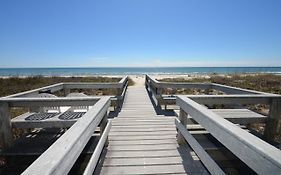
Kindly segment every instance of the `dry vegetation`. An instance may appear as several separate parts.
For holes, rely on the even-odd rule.
[[[117,82],[121,80],[121,78],[101,77],[48,77],[38,76],[35,76],[31,77],[21,78],[17,77],[5,78],[0,78],[0,86],[1,84],[0,92],[0,96],[6,96],[12,94],[21,92],[33,89],[38,88],[49,85],[62,82]]]
[[[190,79],[178,78],[167,78],[159,80],[159,81],[172,82],[209,82],[222,84],[231,86],[260,91],[278,94],[281,94],[281,75],[269,74],[231,74],[222,76],[218,75],[211,75],[210,78],[194,78]]]
[[[208,82],[222,84],[235,87],[260,91],[277,94],[281,94],[281,75],[269,74],[231,74],[227,75],[210,75],[210,78],[191,78],[187,79],[183,78],[166,78],[158,81],[173,82]],[[213,90],[191,89],[167,89],[163,92],[166,94],[221,94],[223,93],[218,91],[211,89]],[[257,112],[262,114],[267,115],[269,110],[269,106],[262,104],[258,104],[256,105],[246,105],[246,107]],[[265,132],[264,131],[264,124],[253,124],[249,126],[261,133]],[[280,135],[276,137],[275,141],[281,142],[281,132]],[[223,105],[214,105],[219,108],[223,107]]]

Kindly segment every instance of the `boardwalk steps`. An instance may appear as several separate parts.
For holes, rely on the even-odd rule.
[[[109,144],[107,148],[105,157],[102,164],[99,168],[101,170],[96,174],[161,174],[166,173],[175,174],[182,174],[193,173],[208,174],[208,172],[191,149],[187,145],[183,146],[179,146],[176,139],[177,132],[175,126],[174,117],[164,117],[160,115],[157,115],[150,100],[146,90],[144,87],[132,87],[128,88],[122,109],[118,116],[112,120],[112,127],[109,134]]]

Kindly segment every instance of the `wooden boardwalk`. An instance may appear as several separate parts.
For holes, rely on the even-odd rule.
[[[25,174],[32,175],[43,174],[47,175],[54,174],[75,174],[84,170],[84,175],[99,174],[225,174],[281,174],[281,155],[279,142],[270,144],[261,139],[269,141],[278,136],[279,130],[278,124],[281,116],[281,95],[272,94],[211,83],[181,83],[159,82],[146,74],[145,84],[146,90],[143,82],[138,83],[139,86],[129,87],[127,92],[128,82],[128,76],[124,77],[117,83],[60,83],[0,98],[0,145],[1,149],[0,154],[4,156],[11,156],[6,160],[18,160],[0,170],[1,174]],[[162,93],[168,88],[172,89],[183,88],[188,89],[192,88],[221,90],[224,95],[182,95],[168,96]],[[107,96],[88,97],[84,95],[71,93],[70,89],[100,89],[115,88],[117,93],[115,97]],[[254,105],[261,104],[269,105],[269,111],[266,117],[244,108],[243,105]],[[14,128],[42,128],[36,129],[13,142],[12,136]],[[29,112],[16,117],[11,120],[10,110],[15,107],[29,108]],[[256,135],[249,126],[253,123],[265,123],[264,135]],[[86,106],[87,110],[82,117],[70,119],[70,113],[78,112]],[[60,90],[64,91],[66,97],[55,97],[50,94]],[[160,105],[176,105],[174,110],[162,110]],[[31,155],[40,155],[34,162],[24,163]],[[231,108],[211,109],[211,105],[225,105]],[[38,135],[51,137],[50,143],[46,144],[47,139]],[[68,111],[60,111],[61,107],[70,107]],[[57,110],[58,115],[53,116],[53,109]],[[114,106],[114,111],[110,110],[110,106]],[[48,131],[58,129],[56,133]],[[174,114],[180,109],[179,115]],[[68,114],[66,118],[61,116]],[[60,128],[70,128],[65,130]]]
[[[122,109],[118,116],[112,120],[112,127],[109,134],[109,144],[106,151],[105,157],[102,161],[102,165],[98,169],[97,174],[168,174],[209,174],[196,155],[187,145],[183,146],[179,146],[176,139],[176,133],[177,135],[174,119],[174,117],[166,117],[158,115],[156,113],[146,90],[144,87],[129,87],[127,91]]]

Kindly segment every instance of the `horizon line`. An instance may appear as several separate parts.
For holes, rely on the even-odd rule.
[[[259,67],[264,68],[280,68],[281,66],[281,65],[279,66],[115,66],[117,67],[111,66],[98,66],[94,67],[80,66],[75,67],[71,66],[61,67],[51,67],[53,66],[47,67],[0,67],[0,69],[22,69],[37,68],[41,69],[42,68],[235,68],[239,67],[243,68],[247,68],[251,67],[255,68]]]

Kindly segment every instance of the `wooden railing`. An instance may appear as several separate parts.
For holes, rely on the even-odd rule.
[[[280,115],[281,114],[280,110],[281,98],[280,96],[257,95],[221,96],[206,96],[195,97],[197,96],[176,96],[176,102],[179,107],[180,105],[180,112],[179,119],[176,119],[175,122],[179,132],[178,139],[179,143],[183,143],[184,138],[194,150],[208,170],[213,174],[224,174],[218,165],[217,165],[189,132],[186,128],[187,120],[187,115],[191,116],[195,121],[206,129],[213,136],[226,147],[241,160],[256,172],[259,174],[279,174],[281,171],[281,151],[267,143],[230,122],[208,109],[202,106],[201,104],[212,104],[239,103],[245,104],[266,103],[270,102],[274,104],[274,107],[272,113]]]
[[[21,174],[31,175],[44,174],[48,175],[51,174],[55,175],[56,174],[67,174],[70,170],[93,134],[99,124],[102,123],[101,130],[101,138],[90,160],[86,170],[85,174],[92,174],[95,168],[103,148],[106,142],[107,137],[111,124],[107,122],[107,111],[110,104],[110,97],[101,97],[87,113],[83,115],[83,117],[77,120],[77,122],[72,126],[54,143],[37,159]]]
[[[124,76],[119,82],[115,83],[101,83],[81,82],[71,82],[59,83],[51,85],[36,89],[19,93],[7,96],[4,98],[17,98],[30,97],[34,97],[41,93],[47,92],[48,93],[53,93],[57,91],[63,90],[65,94],[66,95],[70,93],[71,89],[116,89],[117,93],[115,97],[112,97],[112,105],[115,107],[120,108],[128,85],[128,76]]]
[[[280,95],[239,88],[213,83],[186,83],[164,82],[160,82],[152,78],[148,75],[146,75],[145,82],[146,87],[151,94],[154,101],[157,106],[165,105],[165,110],[167,105],[171,104],[176,105],[176,95],[169,96],[162,93],[163,89],[170,88],[174,89],[179,88],[183,88],[190,89],[188,88],[209,89],[215,89],[223,92],[229,95],[187,95],[185,96],[199,103],[207,105],[220,104],[240,105],[245,104],[266,104],[270,106],[270,109],[266,124],[264,135],[267,140],[272,141],[279,132],[279,123],[281,119],[281,110]]]
[[[234,95],[235,94],[241,95],[242,94],[254,94],[274,96],[276,94],[273,94],[251,90],[234,87],[213,83],[188,83],[168,82],[160,82],[148,75],[146,75],[145,82],[146,86],[150,92],[151,92],[156,104],[159,105],[165,105],[165,109],[168,104],[176,104],[176,98],[174,95],[170,96],[163,94],[163,90],[168,88],[172,89],[183,88],[187,89],[194,88],[207,90],[205,89],[214,89],[225,93],[228,94]]]
[[[0,149],[5,150],[13,145],[12,133],[12,128],[69,128],[66,132],[37,159],[23,174],[66,174],[71,168],[98,126],[100,127],[101,138],[95,150],[88,166],[85,171],[85,174],[91,174],[94,170],[95,166],[107,139],[107,137],[111,124],[107,122],[107,116],[108,108],[112,105],[120,109],[125,95],[128,84],[128,77],[126,76],[116,83],[60,83],[8,96],[0,98]],[[63,120],[58,117],[66,112],[59,112],[53,117],[41,120],[27,120],[27,116],[31,116],[33,114],[45,114],[41,110],[37,110],[42,107],[52,109],[59,109],[62,107],[66,107],[70,109],[80,109],[79,107],[86,109],[81,118]],[[116,96],[75,96],[57,97],[49,94],[60,90],[64,90],[66,96],[73,89],[117,89],[117,93]],[[23,114],[11,120],[10,110],[14,107],[24,107],[29,108],[29,112]]]

